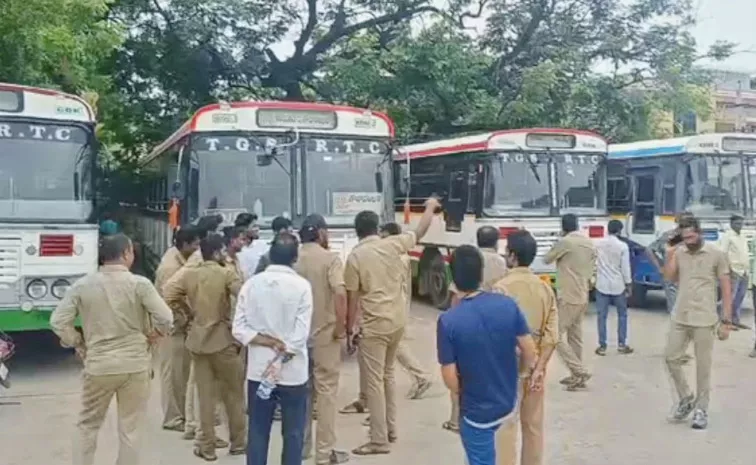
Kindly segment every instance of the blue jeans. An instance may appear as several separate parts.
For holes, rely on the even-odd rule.
[[[260,399],[256,394],[259,382],[248,381],[249,426],[248,431],[247,465],[267,465],[269,443],[274,411],[277,404],[281,405],[283,446],[281,465],[301,465],[307,411],[308,385],[304,384],[296,386],[277,386],[273,391],[270,398],[266,400]]]
[[[467,465],[496,465],[495,435],[500,425],[483,429],[471,426],[464,418],[460,418],[460,435],[467,459]]]
[[[732,274],[731,276],[732,298],[732,319],[733,323],[740,323],[742,305],[748,288],[748,281],[747,276],[740,276]]]
[[[596,306],[598,314],[598,323],[599,345],[603,347],[607,347],[607,319],[610,305],[614,305],[617,309],[618,315],[618,345],[622,346],[626,345],[628,320],[627,315],[627,299],[625,294],[617,295],[609,295],[596,291]]]

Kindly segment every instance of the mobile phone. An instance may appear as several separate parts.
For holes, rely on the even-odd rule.
[[[670,246],[675,246],[679,244],[683,241],[682,237],[680,233],[676,234],[670,238],[669,243]]]

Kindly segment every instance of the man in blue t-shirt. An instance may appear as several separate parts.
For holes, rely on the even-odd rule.
[[[495,465],[495,432],[514,411],[517,401],[519,363],[517,348],[526,366],[532,370],[536,363],[536,348],[525,319],[514,300],[507,296],[479,291],[483,268],[483,259],[476,247],[465,245],[456,249],[452,255],[451,268],[453,280],[461,298],[458,304],[439,318],[437,329],[438,358],[441,366],[443,380],[452,393],[460,395],[460,433],[469,465]]]

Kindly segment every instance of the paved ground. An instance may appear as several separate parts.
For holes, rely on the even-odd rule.
[[[630,321],[630,341],[637,351],[631,356],[619,356],[612,347],[605,359],[593,355],[596,333],[594,315],[589,316],[584,323],[587,363],[595,375],[588,391],[575,393],[564,392],[556,381],[567,373],[558,360],[552,362],[549,377],[547,405],[547,465],[697,465],[754,464],[753,443],[756,413],[756,361],[746,357],[753,343],[753,333],[744,331],[735,332],[729,342],[716,344],[714,383],[709,430],[702,432],[694,431],[684,425],[671,425],[664,421],[672,402],[672,392],[660,356],[669,319],[658,309],[632,311]],[[69,353],[58,348],[51,336],[17,337],[21,351],[12,362],[13,388],[0,393],[0,401],[11,405],[0,405],[0,465],[69,465],[78,401],[78,363]],[[353,463],[362,462],[373,465],[464,464],[459,438],[439,427],[447,417],[449,406],[445,390],[438,381],[426,399],[416,401],[402,400],[400,404],[400,438],[390,456],[353,459]],[[151,399],[145,465],[172,465],[202,462],[192,456],[189,442],[181,440],[179,434],[161,431],[157,384]],[[416,353],[438,380],[434,354],[434,322],[439,312],[419,303],[414,306],[411,332]],[[115,419],[112,408],[101,435],[97,464],[113,465],[117,445]],[[339,417],[339,435],[342,448],[352,448],[364,442],[366,429],[360,425],[361,416]],[[354,360],[346,360],[342,379],[341,400],[345,403],[355,397],[357,386],[357,368]],[[270,464],[280,463],[280,437],[273,437]],[[218,464],[244,464],[244,457],[229,457],[221,454]],[[408,377],[398,374],[398,386],[403,393],[410,387]],[[612,329],[617,326],[613,316],[609,324]]]

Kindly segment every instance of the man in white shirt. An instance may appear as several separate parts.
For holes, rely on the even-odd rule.
[[[239,254],[239,262],[244,275],[245,280],[265,269],[269,263],[268,252],[271,245],[267,242],[256,238],[243,250]],[[273,219],[271,225],[274,235],[283,232],[293,233],[292,221],[287,218],[280,216]]]
[[[597,243],[597,251],[596,305],[598,314],[598,320],[599,346],[596,350],[596,354],[602,356],[606,355],[607,345],[607,318],[610,304],[617,308],[618,316],[618,351],[622,354],[631,354],[634,350],[626,344],[627,336],[627,299],[630,293],[632,280],[628,245],[618,237],[623,228],[623,224],[618,220],[611,220],[608,225],[608,236]]]
[[[748,289],[749,280],[748,275],[750,264],[748,245],[748,241],[741,233],[744,221],[743,217],[739,215],[732,215],[730,219],[730,230],[724,233],[721,242],[721,247],[727,257],[730,267],[730,275],[732,290],[732,321],[733,329],[751,329],[740,321],[742,304]]]
[[[232,332],[235,338],[247,348],[247,363],[249,430],[247,465],[265,465],[267,461],[269,439],[276,403],[281,405],[283,420],[282,428],[283,442],[281,465],[301,465],[307,408],[308,386],[308,341],[313,311],[313,299],[311,286],[307,280],[296,273],[292,268],[298,257],[298,239],[290,233],[279,233],[272,242],[269,254],[271,263],[266,270],[248,279],[239,293]],[[292,358],[282,365],[277,377],[276,386],[268,399],[261,399],[256,394],[268,365],[282,351]]]

